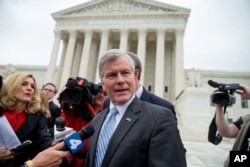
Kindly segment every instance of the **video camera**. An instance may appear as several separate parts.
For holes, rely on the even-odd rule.
[[[235,99],[234,92],[239,88],[239,84],[228,84],[218,83],[211,80],[209,80],[208,83],[211,86],[219,89],[215,90],[211,96],[211,99],[212,103],[221,105],[226,106],[228,106],[234,104],[236,101],[236,97]]]
[[[74,111],[76,117],[80,116],[85,120],[89,121],[93,118],[93,114],[88,110],[90,110],[88,105],[86,104],[92,104],[93,102],[92,95],[97,95],[99,91],[100,87],[96,84],[90,82],[83,78],[79,77],[75,78],[77,79],[71,78],[67,79],[66,88],[60,94],[58,99],[62,109],[63,109],[64,113],[69,114]]]

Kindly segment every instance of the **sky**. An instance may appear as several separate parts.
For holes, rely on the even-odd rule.
[[[191,9],[191,13],[187,24],[184,39],[184,69],[218,70],[227,71],[250,72],[250,1],[248,0],[157,0],[159,1]],[[88,1],[90,0],[0,0],[0,65],[5,65],[9,64],[16,65],[48,65],[52,49],[54,38],[53,31],[55,27],[55,22],[50,14]]]

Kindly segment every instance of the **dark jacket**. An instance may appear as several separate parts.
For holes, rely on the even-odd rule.
[[[14,163],[14,167],[19,167],[24,164],[23,163],[29,159],[31,159],[37,155],[35,154],[37,154],[43,150],[46,149],[52,145],[53,139],[49,131],[43,114],[42,111],[38,111],[37,113],[33,114],[27,114],[26,120],[20,127],[16,132],[16,134],[20,141],[22,143],[27,140],[31,140],[32,144],[27,147],[25,147],[25,149],[21,151],[16,153],[13,161]],[[2,111],[0,111],[0,116],[2,116]]]
[[[140,100],[148,102],[154,104],[164,107],[165,107],[171,110],[176,117],[176,114],[174,106],[168,101],[155,95],[155,94],[148,92],[143,86],[143,91],[141,96],[140,99]],[[108,98],[104,103],[104,108],[105,108],[109,107],[110,99]]]
[[[58,116],[59,118],[61,114],[61,110],[59,106],[58,106],[54,103],[52,102],[54,101],[50,101],[49,104],[49,109],[51,113],[51,116],[47,121],[49,128],[50,131],[52,136],[54,137],[54,129],[55,121]]]
[[[142,101],[135,97],[125,112],[113,134],[110,140],[102,163],[102,167],[145,167],[149,166],[160,167],[186,167],[185,149],[184,149],[177,126],[177,122],[172,113],[169,109]],[[94,167],[96,147],[101,128],[106,116],[109,111],[109,107],[108,107],[94,117],[91,123],[95,130],[95,132],[90,139],[90,143],[86,160],[85,167]]]

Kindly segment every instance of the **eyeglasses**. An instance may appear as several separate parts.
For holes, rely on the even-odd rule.
[[[53,92],[54,94],[54,90],[49,89],[45,88],[44,91]]]

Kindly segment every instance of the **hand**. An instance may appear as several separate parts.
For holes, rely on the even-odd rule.
[[[12,153],[10,150],[9,151],[7,147],[0,147],[0,161],[4,161],[7,160],[15,158],[14,157],[13,151]]]
[[[237,91],[236,89],[236,93],[240,94],[241,96],[245,98],[250,99],[250,87],[242,86],[241,85]]]
[[[62,143],[59,143],[54,146],[47,149],[43,151],[38,154],[37,155],[37,156],[32,159],[33,166],[38,167],[52,167],[59,166],[62,162],[63,158],[64,158],[71,155],[69,151],[60,151],[61,147],[62,149],[64,145],[64,142],[60,142]]]

